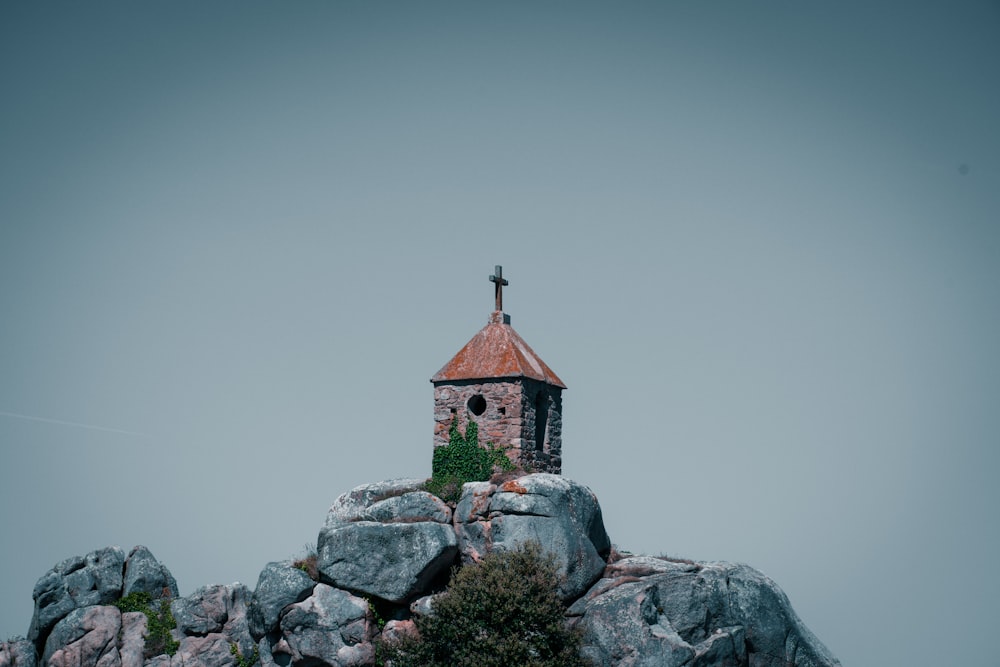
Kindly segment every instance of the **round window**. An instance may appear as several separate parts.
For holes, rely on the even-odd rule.
[[[470,412],[477,416],[481,415],[485,412],[487,405],[485,398],[481,394],[476,394],[467,401],[467,406]]]

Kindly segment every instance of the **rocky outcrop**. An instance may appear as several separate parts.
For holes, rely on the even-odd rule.
[[[572,600],[583,594],[602,572],[611,546],[596,496],[586,487],[564,477],[552,474],[532,474],[496,485],[487,482],[466,484],[455,512],[455,526],[464,563],[474,562],[490,551],[509,549],[529,541],[536,541],[554,556],[563,582],[560,591],[563,600]]]
[[[318,584],[310,597],[289,607],[280,619],[280,639],[262,652],[277,664],[307,665],[328,665],[340,667],[350,667],[373,664],[375,654],[372,642],[377,627],[371,618],[368,602],[345,591],[323,584]]]
[[[277,627],[282,613],[286,607],[301,601],[310,596],[316,583],[306,572],[293,566],[291,561],[267,563],[259,576],[257,585],[250,602],[248,613],[249,630],[254,639],[258,640],[270,631]]]
[[[360,486],[339,497],[329,510],[312,559],[267,563],[252,594],[241,584],[205,586],[182,598],[172,575],[145,547],[135,547],[128,555],[114,546],[60,562],[42,577],[34,588],[35,610],[28,639],[0,643],[0,667],[222,667],[256,664],[266,667],[351,667],[375,664],[375,639],[410,635],[416,617],[434,613],[434,597],[442,591],[452,567],[474,563],[491,551],[512,549],[528,541],[538,541],[553,558],[563,581],[559,592],[568,605],[567,622],[581,631],[584,655],[599,667],[834,667],[840,664],[797,618],[785,595],[771,580],[746,565],[613,555],[596,496],[586,487],[554,474],[532,474],[498,483],[466,483],[455,509],[422,489],[423,480],[393,480]],[[153,601],[147,611],[121,611],[114,603],[133,592]],[[176,626],[166,636],[162,628],[171,615]]]
[[[240,653],[248,655],[254,650],[255,643],[250,634],[247,618],[247,600],[249,595],[245,585],[237,583],[230,585],[216,585],[199,588],[188,597],[175,599],[171,604],[171,611],[175,620],[177,633],[183,636],[179,653],[196,653],[192,647],[197,646],[215,645],[218,636],[225,639],[227,653],[234,644]]]
[[[152,553],[144,546],[139,545],[132,549],[125,561],[122,596],[127,596],[135,592],[144,592],[149,594],[153,600],[163,597],[174,598],[178,597],[179,593],[176,581],[167,568],[156,560]]]
[[[457,553],[457,543],[454,531],[449,525],[427,521],[407,524],[386,524],[363,522],[322,533],[319,542],[319,570],[324,579],[339,587],[398,603],[406,602],[426,589],[437,576],[446,572],[453,562]],[[394,545],[389,549],[383,548],[388,544]]]
[[[770,580],[757,571],[741,564],[676,562],[645,557],[625,559],[608,567],[608,573],[567,611],[572,623],[583,631],[583,654],[598,666],[655,665],[662,667],[714,667],[724,665],[752,665],[756,667],[827,667],[840,664],[798,619],[783,592]]]
[[[121,629],[121,613],[116,607],[95,605],[75,609],[55,625],[47,640],[42,658],[42,664],[52,667],[120,667],[121,661],[117,643],[118,634]]]
[[[0,667],[36,667],[37,663],[36,655],[36,651],[34,643],[26,639],[14,639],[8,642],[0,643]]]
[[[141,612],[128,612],[122,614],[122,629],[118,649],[121,661],[122,667],[142,667],[144,662],[145,644],[145,639],[147,632],[147,616]]]
[[[398,480],[359,487],[339,497],[328,513],[327,521],[318,538],[318,568],[323,580],[334,586],[396,603],[408,602],[426,590],[436,578],[448,571],[458,552],[456,535],[451,523],[451,509],[439,499],[420,489],[420,480]]]
[[[27,639],[35,642],[38,649],[42,648],[49,633],[57,623],[78,608],[107,604],[122,597],[125,554],[120,547],[115,546],[91,552],[85,556],[72,557],[60,562],[39,579],[33,590],[34,611]]]

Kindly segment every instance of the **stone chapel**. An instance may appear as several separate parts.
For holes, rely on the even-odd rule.
[[[502,266],[497,266],[489,280],[495,284],[495,309],[488,322],[431,380],[434,386],[434,447],[447,445],[449,428],[456,418],[463,433],[470,419],[478,425],[481,445],[490,442],[501,447],[512,462],[535,471],[561,474],[561,440],[562,412],[561,391],[567,388],[560,379],[535,353],[511,326],[509,315],[503,312],[502,288],[509,283],[502,275]]]

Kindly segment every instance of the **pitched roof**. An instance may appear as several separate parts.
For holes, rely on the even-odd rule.
[[[526,377],[542,381],[561,388],[567,388],[560,379],[534,352],[515,330],[510,326],[508,317],[498,311],[493,313],[489,323],[481,330],[430,380],[435,383],[459,380]]]

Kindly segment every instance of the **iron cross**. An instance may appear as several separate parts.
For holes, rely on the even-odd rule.
[[[496,264],[495,269],[495,274],[490,276],[489,280],[495,283],[495,311],[503,311],[502,300],[502,287],[508,285],[508,281],[502,277],[502,266]]]

